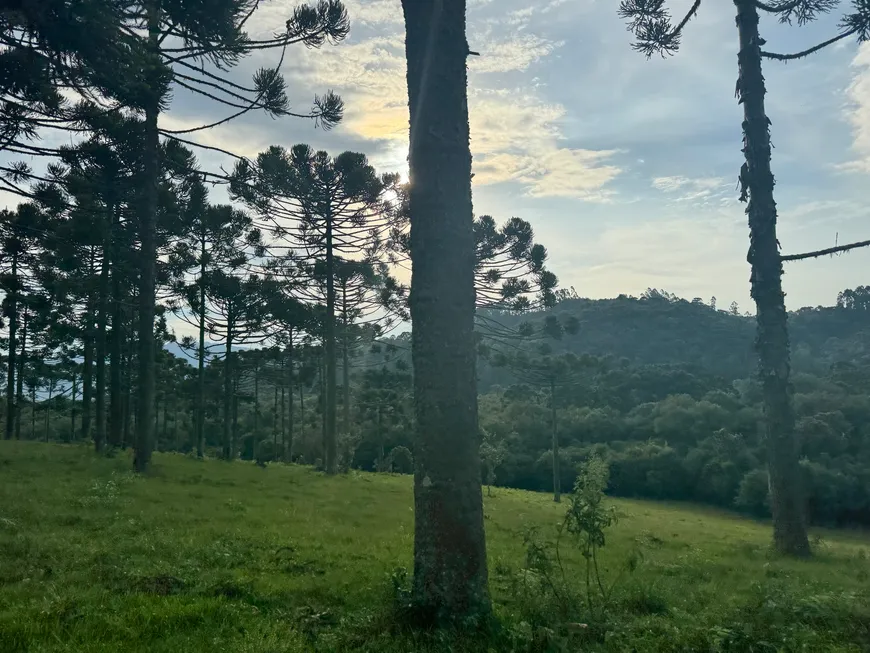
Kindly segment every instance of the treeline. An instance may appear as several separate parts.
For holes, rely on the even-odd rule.
[[[511,342],[486,319],[479,320],[479,342],[526,350],[524,365],[509,365],[490,353],[479,360],[481,372],[498,381],[481,390],[480,417],[484,471],[491,465],[494,484],[539,491],[553,491],[553,419],[556,425],[560,487],[571,487],[578,464],[595,453],[607,460],[612,468],[610,492],[621,496],[697,501],[760,516],[769,516],[767,470],[764,451],[761,388],[751,374],[736,378],[726,373],[732,361],[715,364],[736,342],[704,324],[720,320],[743,335],[745,317],[659,293],[592,302],[559,292],[556,306],[546,313],[497,317],[503,322],[519,321]],[[800,337],[794,386],[797,428],[810,519],[817,524],[870,525],[870,327],[866,287],[842,292],[835,307],[800,310],[790,316]],[[246,348],[235,353],[231,384],[230,436],[241,458],[260,461],[281,460],[322,466],[326,406],[322,347],[310,343],[294,347]],[[348,351],[347,376],[338,362],[338,468],[404,472],[412,471],[413,420],[409,333],[356,343]],[[158,358],[158,389],[155,425],[159,450],[196,452],[198,369],[183,359],[164,352]],[[25,382],[23,437],[67,441],[81,439],[81,389],[73,402],[70,366],[42,367],[42,377],[34,372]],[[555,368],[554,393],[541,378],[541,345],[549,357],[571,357],[578,343],[588,347],[596,342],[597,307],[609,320],[620,310],[626,319],[640,312],[645,315],[646,335],[635,361],[618,348],[614,355],[581,355],[574,367]],[[225,362],[217,357],[204,367],[204,450],[219,455],[223,447]],[[710,356],[710,364],[658,348],[666,338],[693,338]],[[673,358],[671,364],[643,363],[643,356]],[[629,324],[614,320],[609,332],[632,328]],[[122,446],[131,429],[122,429]]]

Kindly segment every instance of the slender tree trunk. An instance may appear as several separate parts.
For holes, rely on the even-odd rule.
[[[350,384],[349,365],[348,310],[346,288],[346,283],[342,287],[343,338],[342,348],[343,400],[343,425],[342,429],[345,437],[350,437]]]
[[[22,334],[21,351],[18,363],[16,397],[16,404],[18,408],[15,415],[15,440],[21,440],[21,424],[22,420],[21,409],[23,402],[23,384],[25,372],[25,365],[27,357],[27,339],[29,316],[29,311],[25,308],[23,315]]]
[[[327,383],[326,378],[326,364],[325,357],[320,366],[320,386],[321,420],[323,451],[323,463],[325,466],[328,445],[327,440],[327,394],[326,387]]]
[[[94,443],[96,452],[101,452],[105,449],[106,437],[106,414],[105,409],[106,387],[106,356],[108,312],[109,278],[109,267],[111,263],[108,257],[110,237],[104,240],[103,257],[99,280],[98,292],[97,315],[98,316],[95,347],[96,366],[95,401],[95,430]],[[114,209],[110,209],[114,214]]]
[[[5,440],[13,439],[16,419],[15,380],[17,345],[16,341],[18,322],[18,272],[19,242],[16,238],[12,244],[13,249],[11,267],[11,291],[9,295],[7,316],[9,323],[9,336],[7,370],[7,387],[6,391],[7,411],[5,429]]]
[[[163,408],[163,417],[162,436],[164,443],[167,441],[169,435],[168,426],[168,411],[169,397],[168,395],[164,397]]]
[[[410,307],[414,326],[412,345],[416,426],[414,495],[415,499],[414,576],[413,597],[422,617],[437,623],[454,623],[489,612],[489,602],[479,446],[474,327],[475,300],[474,279],[475,260],[466,79],[466,61],[469,51],[465,34],[466,0],[402,0],[406,29],[407,84],[409,91],[410,129],[410,196],[412,277]]]
[[[255,354],[254,369],[254,431],[255,443],[259,443],[260,410],[259,397],[260,364],[258,354]]]
[[[205,342],[206,320],[205,287],[206,281],[206,241],[203,235],[200,240],[200,268],[199,291],[199,334],[198,367],[196,403],[196,419],[197,457],[202,458],[204,454],[204,412],[205,390]]]
[[[108,440],[109,446],[116,448],[121,446],[123,429],[123,392],[122,385],[123,349],[125,329],[123,307],[123,284],[119,237],[117,233],[117,220],[115,220],[112,241],[113,262],[111,268],[112,295],[111,336],[109,347],[110,370],[109,379],[109,417]]]
[[[176,449],[180,449],[178,438],[178,429],[179,407],[179,402],[177,398],[173,402],[172,437],[173,447]]]
[[[145,134],[143,155],[144,165],[144,187],[140,225],[141,268],[139,300],[139,395],[134,456],[134,469],[138,472],[147,471],[154,445],[155,375],[155,356],[154,319],[155,315],[157,247],[156,238],[159,176],[160,172],[158,119],[160,100],[154,82],[152,93],[145,110]],[[151,0],[147,5],[147,14],[150,50],[155,53],[159,52],[160,24],[160,11],[159,0]]]
[[[559,443],[556,405],[555,382],[551,378],[550,383],[551,422],[552,433],[553,473],[553,484],[554,502],[560,503],[561,499],[561,485],[560,462],[560,448]]]
[[[132,343],[131,343],[126,355],[123,380],[124,385],[123,392],[123,408],[124,414],[123,418],[124,426],[123,431],[122,448],[125,448],[131,444],[131,436],[133,411],[133,404],[131,395],[132,381],[131,375],[132,365]]]
[[[336,474],[338,469],[337,463],[336,405],[337,401],[336,390],[336,348],[335,325],[335,272],[334,261],[332,221],[331,209],[328,209],[326,219],[326,311],[324,335],[326,376],[325,402],[325,469],[327,474]]]
[[[277,444],[278,436],[279,402],[278,404],[279,390],[277,383],[274,389],[273,418],[272,422],[273,438],[273,455],[276,460],[278,457],[278,451]]]
[[[232,405],[232,420],[231,443],[231,450],[234,459],[239,449],[238,444],[238,405],[239,401],[238,392],[238,387],[239,375],[237,370],[234,370]]]
[[[765,88],[761,62],[761,42],[758,29],[759,17],[754,0],[734,0],[737,10],[737,23],[740,40],[738,94],[744,110],[744,148],[745,160],[740,176],[743,200],[748,200],[747,210],[750,232],[751,293],[757,307],[756,351],[759,357],[759,371],[762,387],[775,548],[784,554],[810,555],[806,524],[804,500],[800,477],[799,455],[794,430],[793,390],[790,381],[790,359],[787,317],[781,279],[783,272],[776,231],[777,213],[773,195],[774,181],[770,166],[771,150],[768,118],[765,111]]]
[[[293,462],[295,429],[294,416],[294,397],[293,374],[294,363],[293,362],[293,333],[291,328],[289,335],[289,342],[287,352],[287,372],[286,381],[288,389],[288,444],[289,448],[287,458],[287,462]]]
[[[381,472],[385,471],[385,440],[382,429],[382,408],[381,404],[378,404],[377,409],[377,418],[376,422],[377,438],[379,445],[379,455],[377,467],[377,472]]]
[[[93,364],[95,335],[94,330],[94,296],[93,291],[89,290],[85,310],[83,366],[82,383],[82,411],[81,440],[86,441],[91,440],[91,415],[93,391]],[[95,266],[95,259],[94,248],[91,248],[89,268],[89,278],[93,277]]]
[[[75,425],[76,421],[76,404],[75,404],[77,396],[77,374],[73,370],[72,377],[71,401],[70,418],[71,425],[70,436],[70,442],[74,440],[76,431]]]
[[[224,380],[223,441],[223,458],[226,460],[233,460],[235,452],[232,449],[232,402],[233,378],[232,374],[233,314],[232,309],[229,309],[227,317],[227,337],[224,370]]]
[[[286,392],[284,371],[285,369],[285,361],[283,356],[281,356],[280,369],[280,384],[281,388],[280,393],[280,418],[281,440],[281,448],[279,457],[283,462],[286,458]]]
[[[30,437],[35,440],[37,439],[36,428],[36,385],[35,383],[30,387],[31,401],[31,430]]]
[[[55,385],[55,381],[51,380],[48,385],[49,392],[46,404],[46,413],[44,423],[44,441],[49,442],[51,410],[51,401],[53,396],[53,392]]]

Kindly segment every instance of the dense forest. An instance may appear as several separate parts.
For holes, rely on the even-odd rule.
[[[543,343],[554,356],[576,356],[581,367],[557,380],[555,400],[562,488],[571,486],[578,463],[595,453],[607,458],[613,471],[610,491],[616,495],[702,502],[767,516],[767,484],[760,432],[761,400],[757,382],[753,380],[752,320],[733,305],[723,311],[710,302],[683,300],[663,291],[649,290],[641,296],[592,301],[561,290],[553,308],[529,312],[481,310],[478,326],[481,355],[478,360],[484,476],[496,484],[541,491],[553,490],[552,397],[535,373],[501,363],[487,350],[509,343],[534,355]],[[827,524],[870,524],[870,439],[870,293],[867,286],[841,292],[836,306],[799,309],[789,316],[793,335],[795,404],[812,521]],[[322,350],[315,342],[293,348],[244,346],[234,354],[230,424],[241,458],[263,462],[277,459],[321,466],[325,422]],[[348,348],[346,377],[343,362],[338,365],[339,451],[339,468],[409,473],[413,468],[412,370],[409,333],[382,336],[358,334]],[[23,365],[24,392],[18,427],[22,438],[67,442],[82,440],[83,405],[79,360],[53,364],[31,355]],[[158,450],[196,452],[197,358],[185,353],[189,341],[169,337],[158,360],[156,427]],[[204,370],[204,447],[219,456],[223,448],[225,352],[218,347]],[[127,446],[134,416],[126,410],[119,446]]]

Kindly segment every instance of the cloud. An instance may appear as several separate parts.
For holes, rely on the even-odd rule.
[[[716,177],[706,178],[691,178],[683,176],[664,176],[653,178],[651,186],[656,189],[675,196],[673,201],[680,202],[694,202],[707,203],[712,200],[727,201],[725,194],[729,189],[729,185],[724,179]]]
[[[606,228],[586,251],[575,255],[574,259],[586,263],[569,277],[583,280],[577,283],[578,288],[594,288],[597,296],[613,296],[623,293],[639,294],[649,287],[661,288],[685,297],[714,294],[723,299],[745,298],[748,267],[745,261],[746,240],[741,227],[726,220],[701,220],[689,218],[673,218],[634,224],[621,224]]]
[[[472,150],[476,185],[514,182],[521,185],[524,193],[532,197],[567,197],[593,201],[607,198],[603,187],[621,172],[608,161],[615,152],[566,147],[560,124],[567,112],[561,104],[544,102],[536,88],[530,88],[527,81],[518,89],[508,75],[523,74],[563,45],[530,32],[526,23],[529,11],[492,13],[488,3],[477,3],[470,19],[469,37],[482,56],[469,59],[469,106]],[[295,73],[306,88],[330,87],[346,100],[345,118],[336,131],[378,145],[391,167],[402,166],[400,151],[407,152],[408,119],[404,40],[399,3],[380,0],[350,8],[351,19],[378,26],[377,33],[330,48],[302,53],[301,69]]]
[[[474,73],[489,73],[527,70],[530,65],[549,55],[565,43],[561,41],[551,41],[532,34],[516,34],[509,38],[499,39],[485,39],[479,49],[481,55],[479,59],[475,58],[471,63]]]
[[[846,117],[853,129],[853,149],[858,157],[836,167],[847,172],[870,172],[870,44],[864,43],[859,48],[852,61],[852,66],[856,71],[850,84],[846,90],[847,102]]]
[[[560,105],[543,103],[536,95],[500,91],[483,91],[472,94],[470,104],[471,139],[476,183],[487,184],[515,181],[523,185],[527,194],[533,197],[570,197],[588,200],[602,200],[608,196],[603,187],[620,173],[619,168],[606,162],[617,152],[613,151],[595,151],[563,147],[558,122],[566,112]]]

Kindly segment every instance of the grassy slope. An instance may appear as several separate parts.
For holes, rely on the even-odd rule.
[[[146,651],[150,652],[364,650],[374,651],[481,650],[477,645],[447,644],[419,634],[388,635],[392,570],[410,566],[413,534],[411,479],[358,473],[331,479],[305,468],[201,461],[177,455],[156,455],[153,473],[145,479],[132,476],[126,454],[113,459],[96,458],[84,447],[0,442],[0,651]],[[585,650],[736,650],[751,650],[734,637],[773,638],[773,650],[870,651],[870,619],[868,537],[828,532],[813,562],[778,560],[767,555],[768,526],[690,507],[619,500],[620,519],[606,547],[605,565],[612,568],[636,548],[643,552],[644,564],[618,591],[614,632]],[[518,623],[516,597],[506,579],[523,561],[522,531],[533,524],[550,533],[563,511],[546,496],[500,489],[485,503],[492,584],[499,614],[509,623]],[[763,620],[748,636],[738,624]],[[568,565],[581,578],[575,556]],[[505,643],[490,650],[510,650]]]

